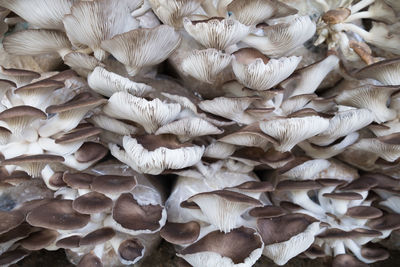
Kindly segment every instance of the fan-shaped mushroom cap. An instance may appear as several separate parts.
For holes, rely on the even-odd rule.
[[[122,232],[131,234],[138,233],[152,233],[159,230],[165,223],[166,218],[165,211],[163,207],[159,205],[147,204],[146,205],[138,203],[138,201],[129,193],[123,193],[116,201],[113,208],[112,217],[115,221],[114,224],[116,224],[114,228]]]
[[[114,237],[116,233],[115,232],[112,228],[108,227],[104,227],[91,232],[81,238],[79,242],[79,246],[83,246],[90,245],[95,246],[99,244],[104,243]]]
[[[63,59],[65,64],[76,71],[79,75],[83,77],[87,77],[91,71],[92,72],[97,66],[103,66],[103,64],[98,60],[96,58],[81,52],[71,52],[67,54],[66,54]]]
[[[21,105],[23,106],[18,106],[7,109],[0,113],[0,120],[6,122],[8,126],[13,134],[23,134],[24,130],[29,127],[32,122],[39,119],[46,119],[47,117],[45,113],[38,109],[30,106]]]
[[[0,255],[0,265],[8,266],[13,264],[21,260],[30,254],[28,251],[21,249],[14,249],[16,250],[8,251]]]
[[[338,104],[346,105],[355,107],[360,108],[365,108],[370,110],[375,116],[374,120],[379,123],[394,119],[396,117],[396,113],[394,110],[387,108],[387,102],[390,97],[395,91],[399,90],[399,86],[377,86],[368,84],[362,86],[344,90],[340,92],[338,96],[335,99]]]
[[[22,86],[27,84],[33,80],[33,79],[41,77],[40,76],[40,74],[36,72],[20,69],[6,68],[2,66],[0,66],[0,78],[10,80],[19,86]]]
[[[58,235],[58,232],[53,230],[45,229],[31,234],[26,238],[20,241],[20,243],[22,247],[28,250],[39,250],[47,247],[51,245],[56,239]]]
[[[358,259],[351,255],[347,254],[342,254],[335,256],[335,257],[332,263],[332,267],[367,267],[368,265],[358,260]]]
[[[73,3],[73,0],[62,0],[58,1],[48,0],[36,0],[27,2],[23,0],[2,0],[0,3],[1,6],[11,10],[18,15],[31,24],[36,26],[40,28],[51,29],[63,30],[63,26],[62,19],[65,14],[68,14]]]
[[[3,97],[7,92],[9,90],[17,87],[17,85],[13,82],[9,80],[5,79],[0,79],[0,99],[4,98]]]
[[[372,229],[380,231],[391,230],[399,229],[400,227],[400,215],[398,214],[386,214],[378,218],[374,219],[368,221],[367,226],[371,228]]]
[[[1,165],[15,165],[19,166],[23,169],[31,176],[35,178],[40,177],[42,169],[48,164],[62,162],[65,160],[62,156],[47,154],[41,154],[43,155],[38,155],[20,156],[8,159],[5,160],[1,162]]]
[[[278,17],[285,17],[297,13],[297,10],[279,1],[271,0],[233,0],[227,5],[227,10],[232,13],[232,17],[236,19],[242,23],[246,25],[256,25],[267,20],[271,18]]]
[[[67,144],[86,140],[91,137],[93,137],[101,133],[101,129],[94,127],[89,126],[89,127],[80,128],[76,128],[71,131],[60,136],[55,139],[54,142],[56,144]]]
[[[258,123],[254,123],[244,127],[239,130],[225,136],[219,139],[218,141],[234,145],[254,147],[259,147],[265,150],[270,148],[271,144],[277,144],[276,140],[268,135],[264,134],[261,130]]]
[[[181,37],[172,27],[166,25],[162,25],[157,27],[148,29],[143,28],[116,35],[111,39],[102,41],[101,46],[103,49],[110,53],[119,61],[124,64],[129,75],[136,75],[141,67],[155,65],[165,60],[179,45]]]
[[[97,161],[98,161],[108,154],[108,149],[102,145],[98,143],[94,142],[86,142],[75,152],[74,157],[74,159],[79,163],[83,163],[89,166]]]
[[[64,182],[68,184],[68,186],[69,186],[74,189],[90,189],[90,186],[94,178],[94,176],[90,174],[82,173],[74,173],[76,174],[70,173],[64,173],[63,178]]]
[[[100,259],[92,253],[90,253],[85,255],[81,258],[81,259],[77,265],[77,267],[103,267],[103,265]]]
[[[240,49],[234,53],[233,68],[234,73],[239,82],[249,88],[262,91],[267,90],[271,88],[287,78],[293,73],[300,62],[302,58],[294,56],[290,57],[284,57],[277,59],[271,59],[267,61],[266,57],[254,49],[248,48]]]
[[[186,244],[190,244],[196,241],[199,236],[200,232],[200,225],[195,221],[191,221],[186,223],[177,223],[167,222],[165,226],[161,229],[160,234],[162,238],[173,244],[183,245]]]
[[[132,238],[126,240],[122,242],[118,248],[118,252],[120,259],[121,262],[126,265],[133,264],[135,263],[143,257],[145,250],[145,248],[138,238]]]
[[[179,104],[171,103],[165,103],[157,98],[151,101],[142,98],[136,97],[126,92],[118,92],[113,94],[109,100],[107,105],[104,106],[103,111],[110,116],[119,119],[125,119],[133,121],[143,126],[148,133],[153,133],[161,126],[172,121],[177,117],[181,110],[181,106]]]
[[[84,194],[73,200],[72,205],[73,209],[83,214],[93,214],[98,213],[105,212],[111,209],[113,203],[111,199],[100,193],[96,192],[91,192]]]
[[[0,225],[0,234],[6,233],[7,232],[19,226],[24,220],[24,215],[23,213],[18,211],[14,211],[10,212],[0,211],[1,220]]]
[[[110,39],[116,35],[138,28],[138,21],[131,16],[130,13],[127,2],[117,2],[102,0],[99,1],[85,1],[74,3],[69,14],[63,17],[63,21],[67,35],[74,45],[79,47],[80,46],[85,45],[91,48],[94,52],[95,57],[100,60],[104,60],[106,58],[106,54],[100,47],[102,41]]]
[[[279,145],[274,145],[276,150],[282,152],[290,151],[296,144],[302,141],[318,134],[326,130],[329,126],[329,120],[318,116],[308,116],[304,117],[285,118],[267,121],[260,122],[260,129],[265,133],[277,140],[279,143]]]
[[[325,131],[321,133],[316,136],[309,139],[310,142],[321,146],[325,146],[330,144],[340,137],[345,136],[351,133],[363,128],[368,125],[373,121],[374,117],[373,113],[367,109],[352,109],[350,110],[344,111],[336,113],[334,117],[329,120],[329,127]]]
[[[22,98],[24,104],[30,106],[43,109],[42,104],[48,101],[48,97],[55,91],[53,90],[59,89],[64,87],[64,83],[57,81],[49,79],[44,79],[46,80],[41,80],[37,82],[31,83],[27,85],[18,88],[13,92]]]
[[[188,33],[197,41],[207,48],[214,48],[220,50],[224,50],[228,47],[238,42],[251,32],[254,28],[241,24],[240,22],[230,18],[218,18],[214,17],[209,19],[203,20],[192,21],[188,18],[183,18],[183,25]]]
[[[391,255],[384,249],[374,248],[362,247],[361,250],[361,256],[366,259],[372,261],[379,261],[386,260]]]
[[[359,141],[350,147],[354,149],[363,151],[367,151],[380,157],[387,161],[392,162],[396,161],[400,156],[400,133],[396,133],[386,136],[382,136],[375,138],[364,138]]]
[[[165,170],[172,169],[182,169],[193,165],[199,162],[204,152],[204,147],[195,146],[188,144],[181,144],[176,141],[173,136],[163,135],[158,136],[150,135],[134,138],[128,136],[124,136],[123,141],[123,146],[125,151],[120,150],[116,145],[109,145],[111,154],[137,171],[142,173],[159,174]]]
[[[134,176],[125,176],[107,175],[98,176],[94,177],[93,181],[90,186],[92,190],[105,194],[113,199],[118,196],[122,193],[126,193],[131,191],[136,185],[136,180]]]
[[[273,218],[261,218],[257,220],[257,227],[265,245],[263,253],[265,255],[271,259],[277,264],[282,265],[292,258],[304,251],[314,242],[314,237],[319,231],[319,222],[315,222],[315,219],[306,215],[300,214],[289,214]]]
[[[94,69],[88,76],[88,83],[91,88],[98,93],[103,95],[107,97],[111,97],[114,93],[120,91],[127,92],[133,95],[137,96],[141,96],[147,93],[152,90],[152,87],[142,83],[137,83],[115,73],[108,71],[104,68],[99,66]]]
[[[241,266],[248,267],[253,265],[261,255],[263,246],[260,236],[253,229],[242,227],[234,229],[229,233],[224,233],[217,231],[209,233],[195,243],[182,250],[178,255],[195,267],[206,266]]]
[[[275,206],[266,206],[262,207],[256,207],[252,209],[249,211],[249,215],[256,218],[270,218],[279,217],[286,214],[286,212],[282,208]]]
[[[218,76],[230,63],[232,58],[231,56],[220,51],[215,49],[207,49],[203,50],[193,50],[182,62],[182,68],[185,73],[203,82],[211,84],[214,83]]]
[[[156,135],[163,134],[173,134],[178,136],[179,140],[183,142],[187,141],[195,137],[201,136],[221,134],[224,132],[209,122],[203,119],[196,117],[189,117],[185,118],[175,121],[171,122],[160,127],[155,133]]]
[[[384,213],[380,210],[374,207],[366,206],[353,206],[355,207],[351,207],[347,210],[346,215],[347,216],[354,218],[365,219],[372,219],[381,217],[383,214]]]
[[[262,205],[260,201],[243,194],[226,190],[216,190],[218,191],[206,192],[197,194],[189,198],[187,201],[196,203],[200,208],[202,212],[206,217],[209,222],[217,227],[222,231],[226,233],[229,232],[236,227],[240,220],[240,217],[248,208]]]
[[[121,135],[129,135],[134,134],[138,132],[138,128],[118,120],[104,115],[92,115],[88,120],[96,126],[105,130]]]
[[[153,11],[162,22],[176,28],[182,27],[182,22],[184,17],[190,15],[200,7],[200,4],[205,0],[172,0],[168,1],[158,0],[148,0],[151,6]]]
[[[243,39],[243,42],[261,51],[263,54],[274,57],[279,57],[288,53],[301,45],[313,36],[316,30],[316,24],[307,16],[295,17],[292,21],[285,23],[281,23],[270,26],[262,27],[263,36],[259,36],[254,34],[249,35]]]
[[[75,211],[72,207],[72,200],[61,200],[55,199],[36,208],[29,212],[26,218],[27,222],[31,225],[55,230],[68,230],[79,229],[87,225],[90,219],[89,215],[80,214]]]
[[[380,61],[376,63],[367,66],[361,69],[356,73],[356,77],[360,79],[365,79],[370,78],[377,80],[385,85],[400,85],[400,79],[396,76],[400,69],[400,58],[394,58],[396,59],[391,59]]]
[[[55,245],[60,248],[70,249],[71,248],[75,248],[79,247],[79,242],[81,238],[82,237],[78,235],[75,235],[71,236],[64,238],[58,240]]]
[[[67,37],[64,33],[60,31],[44,30],[33,30],[26,30],[14,33],[6,37],[3,41],[4,50],[10,54],[19,55],[38,55],[50,53],[58,53],[62,57],[71,52],[72,45]],[[25,44],[29,43],[29,46]]]

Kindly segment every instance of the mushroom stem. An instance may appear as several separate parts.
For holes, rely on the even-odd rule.
[[[137,9],[131,12],[131,16],[134,17],[138,17],[143,15],[152,8],[151,7],[151,6],[149,2],[148,1],[144,1],[140,8]]]
[[[359,12],[349,16],[345,21],[346,23],[355,21],[356,20],[368,18],[371,18],[375,15],[369,11],[362,11],[364,12]]]
[[[375,0],[361,0],[361,1],[354,5],[350,8],[352,14],[353,14],[366,7],[371,4],[375,2]]]
[[[342,254],[346,254],[344,243],[341,241],[340,241],[336,243],[333,248],[333,252],[334,256],[336,256]]]
[[[292,196],[292,200],[295,204],[299,205],[305,209],[313,212],[317,214],[324,214],[325,211],[317,204],[311,200],[307,194],[307,190],[294,190],[292,191],[291,192]]]
[[[325,0],[315,0],[316,3],[321,5],[324,12],[326,12],[330,10],[330,6],[327,4]]]
[[[338,31],[350,31],[355,33],[361,36],[361,37],[367,41],[371,39],[370,37],[371,37],[369,32],[359,27],[354,24],[348,23],[343,23],[341,24],[337,24],[333,26],[334,29]]]
[[[374,260],[369,260],[365,258],[361,255],[361,250],[360,246],[351,239],[346,239],[344,242],[347,248],[349,248],[358,259],[364,262],[369,264],[374,262]]]

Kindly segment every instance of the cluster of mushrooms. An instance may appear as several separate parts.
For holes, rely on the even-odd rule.
[[[297,256],[312,259],[330,257],[333,266],[363,266],[388,259],[390,250],[400,250],[400,1],[394,0],[75,0],[0,0],[0,259],[0,266],[8,266],[18,262],[34,251],[64,249],[69,262],[81,267],[134,265],[141,263],[146,256],[156,253],[162,239],[174,245],[179,266],[251,267],[264,255],[278,265],[284,265]]]

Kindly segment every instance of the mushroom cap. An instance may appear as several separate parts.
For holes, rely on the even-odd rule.
[[[8,212],[4,211],[0,211],[0,215],[1,219],[0,224],[0,234],[6,233],[7,232],[15,228],[21,224],[24,220],[24,215],[22,212],[18,211],[14,211]]]
[[[77,265],[77,267],[103,267],[103,265],[100,259],[92,253],[87,253],[89,254],[84,255],[81,259]]]
[[[91,184],[91,189],[98,192],[105,194],[117,194],[129,192],[136,186],[136,180],[134,176],[127,176],[107,175],[103,175],[101,176],[97,176],[93,178],[93,182]]]
[[[348,209],[345,215],[353,218],[364,219],[372,219],[381,217],[383,214],[383,212],[377,208],[369,206],[355,206],[348,208]]]
[[[358,259],[351,255],[347,254],[342,254],[335,256],[335,257],[332,263],[332,267],[368,267],[368,265],[358,260]]]
[[[0,163],[3,165],[18,165],[26,163],[44,163],[46,164],[58,162],[63,162],[64,160],[65,159],[61,156],[48,154],[43,154],[39,155],[24,155],[8,159],[5,160]]]
[[[392,230],[399,229],[400,227],[400,215],[398,214],[386,214],[378,218],[374,219],[368,221],[367,226],[371,228],[372,229],[380,231],[388,230]]]
[[[359,200],[363,199],[362,195],[358,194],[359,193],[349,192],[336,192],[334,193],[324,193],[323,196],[327,198],[343,200]]]
[[[276,190],[281,191],[303,190],[309,190],[318,189],[322,188],[322,185],[315,181],[309,180],[294,181],[292,180],[284,180],[286,181],[279,182],[276,187]]]
[[[72,205],[73,209],[80,213],[85,214],[91,214],[104,212],[108,210],[112,207],[113,203],[111,199],[104,195],[100,193],[96,192],[91,192],[84,194],[73,200]]]
[[[48,117],[47,116],[44,112],[39,109],[30,106],[20,105],[22,106],[18,106],[7,109],[0,113],[0,120],[6,121],[18,118],[28,117],[30,118],[45,119]]]
[[[144,254],[144,250],[145,248],[138,238],[132,238],[126,240],[121,243],[118,249],[118,253],[123,260],[129,262],[134,262],[137,258],[142,256]]]
[[[95,246],[99,244],[107,242],[109,240],[114,237],[116,233],[115,232],[112,228],[108,227],[104,227],[91,232],[80,239],[79,244],[79,246],[83,246],[88,245]]]
[[[53,243],[56,239],[58,235],[58,232],[53,230],[45,229],[44,230],[32,233],[27,238],[23,239],[20,243],[22,247],[28,250],[39,250],[45,248]]]
[[[307,215],[301,214],[295,214],[289,214],[278,217],[272,218],[261,218],[257,219],[257,228],[262,238],[265,245],[269,245],[271,244],[278,243],[289,240],[293,236],[297,235],[307,229],[310,224],[317,220]]]
[[[88,224],[91,216],[77,213],[72,207],[72,200],[65,200],[55,199],[36,208],[29,212],[26,218],[27,222],[31,225],[55,230],[70,230],[82,228]]]
[[[57,105],[53,105],[46,108],[46,113],[50,113],[51,114],[56,113],[60,113],[84,108],[86,109],[90,109],[102,104],[104,104],[108,101],[106,99],[92,96],[90,93],[81,93],[65,103]]]
[[[24,93],[22,92],[28,93],[31,91],[37,90],[52,91],[59,88],[63,88],[64,87],[64,83],[59,81],[57,81],[50,79],[46,79],[35,82],[34,82],[18,88],[13,91],[16,93]]]
[[[3,266],[9,266],[12,264],[17,262],[25,257],[30,254],[30,252],[26,250],[20,249],[14,249],[16,250],[8,251],[0,255],[0,265]]]
[[[269,192],[274,190],[273,186],[270,182],[266,181],[261,181],[263,182],[257,181],[248,181],[233,187],[224,188],[227,189],[238,189],[239,191],[250,192]]]
[[[379,261],[386,260],[390,255],[385,249],[377,248],[362,247],[361,250],[361,256],[365,258],[372,261]]]
[[[159,229],[160,225],[159,221],[161,220],[162,216],[163,207],[159,205],[140,205],[133,196],[129,193],[123,193],[116,201],[114,205],[112,215],[113,219],[123,227],[127,229],[134,230],[143,230],[148,229],[152,231]]]
[[[69,236],[65,238],[63,238],[57,241],[55,245],[60,248],[68,249],[72,248],[76,248],[79,247],[79,243],[81,238],[81,236],[77,235],[72,235],[74,236]]]
[[[63,144],[75,142],[82,140],[86,140],[86,139],[97,135],[101,133],[103,131],[99,128],[95,127],[86,127],[81,129],[79,128],[75,129],[69,132],[64,134],[56,139],[55,138],[55,143],[58,144]]]
[[[333,9],[326,12],[324,14],[322,17],[322,19],[325,23],[330,24],[335,24],[344,22],[346,18],[350,16],[351,12],[351,10],[347,8],[336,8],[338,9]]]
[[[379,81],[385,85],[400,85],[399,77],[396,77],[395,73],[397,73],[400,66],[400,57],[397,58],[389,59],[380,61],[369,65],[357,71],[355,75],[358,79],[362,79],[371,78]]]
[[[224,257],[230,258],[233,262],[235,264],[243,263],[248,256],[254,251],[262,247],[262,242],[260,237],[256,234],[255,230],[250,228],[241,227],[234,229],[228,233],[223,233],[219,231],[214,231],[206,235],[199,240],[195,243],[183,249],[180,254],[184,255],[193,254],[204,252],[214,252]]]
[[[192,196],[186,201],[191,202],[196,202],[196,198],[199,198],[205,196],[216,197],[221,198],[227,201],[232,202],[247,204],[250,206],[260,206],[261,202],[260,201],[246,195],[240,193],[227,190],[215,190],[217,191],[206,192],[200,193]]]
[[[195,221],[191,221],[186,223],[177,223],[167,222],[160,232],[161,237],[170,243],[179,245],[190,244],[196,241],[199,236],[200,232],[200,225]]]
[[[82,173],[64,173],[63,178],[64,182],[68,184],[68,186],[69,186],[74,189],[90,189],[90,186],[95,176],[90,174]]]
[[[85,142],[74,154],[75,158],[78,162],[83,163],[100,160],[108,154],[108,149],[104,146],[99,143],[93,142]]]
[[[269,218],[278,217],[286,214],[286,213],[282,208],[275,206],[266,206],[262,207],[256,207],[252,209],[249,211],[249,215],[256,218]]]

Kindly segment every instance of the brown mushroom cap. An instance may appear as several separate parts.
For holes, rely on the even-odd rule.
[[[22,106],[18,106],[7,109],[0,113],[0,120],[7,121],[19,118],[30,118],[45,119],[48,117],[47,116],[44,112],[39,109],[30,106],[20,105]]]
[[[103,267],[103,265],[101,261],[98,257],[91,253],[89,253],[82,257],[77,266],[78,267]]]
[[[60,248],[68,249],[72,248],[76,248],[79,247],[79,243],[81,238],[82,237],[78,235],[74,235],[72,236],[71,236],[58,240],[55,245]]]
[[[322,188],[322,185],[314,181],[310,180],[303,180],[299,181],[285,180],[286,181],[279,182],[276,187],[276,190],[282,191],[301,190],[309,190],[318,189]]]
[[[19,93],[24,93],[29,92],[35,90],[47,90],[52,91],[56,89],[64,87],[64,83],[57,81],[49,79],[45,79],[17,88],[14,92],[18,94]]]
[[[368,226],[372,229],[380,231],[400,229],[400,214],[386,214],[381,217],[368,221],[367,226]]]
[[[100,193],[96,192],[90,192],[85,194],[84,194],[73,200],[72,205],[73,209],[80,213],[85,214],[92,214],[97,213],[104,212],[110,209],[111,208],[113,203],[111,199],[104,195]]]
[[[96,245],[106,242],[115,236],[115,232],[112,228],[108,227],[103,227],[105,228],[98,229],[88,234],[80,239],[79,244],[80,246],[91,245],[95,246]]]
[[[304,209],[300,206],[291,202],[287,201],[281,201],[279,204],[280,207],[286,210],[293,212]]]
[[[67,186],[63,179],[64,173],[62,172],[55,172],[49,179],[49,183],[51,186],[58,187],[58,188],[61,187]]]
[[[271,218],[259,218],[257,221],[257,227],[265,245],[270,245],[270,244],[283,242],[288,240],[292,237],[302,232],[312,223],[316,221],[315,219],[309,216],[302,214],[288,214],[279,217]]]
[[[90,174],[82,173],[64,173],[63,177],[63,181],[69,186],[74,189],[90,189],[90,186],[95,176]]]
[[[30,254],[30,252],[25,250],[20,249],[16,249],[12,251],[8,251],[0,255],[0,266],[8,266],[21,260],[25,257]]]
[[[53,243],[56,239],[58,235],[58,232],[53,230],[45,229],[44,230],[32,233],[27,238],[23,239],[20,243],[22,247],[28,250],[39,250],[45,248]]]
[[[262,60],[264,64],[267,64],[269,60],[269,58],[256,49],[252,48],[242,48],[233,53],[233,54],[239,63],[247,65],[253,62],[258,58]]]
[[[163,208],[159,205],[139,205],[138,203],[130,193],[124,193],[116,200],[112,213],[113,219],[127,229],[134,230],[143,230],[148,229],[152,231],[157,230],[160,226],[159,221],[161,220]]]
[[[380,261],[385,260],[390,256],[389,254],[385,249],[375,248],[362,247],[361,250],[361,255],[365,258],[369,260],[376,261]]]
[[[322,179],[317,179],[316,182],[317,182],[324,186],[338,186],[346,183],[346,181],[345,180],[333,179],[328,179],[324,178]]]
[[[26,218],[27,222],[31,225],[55,230],[70,230],[82,228],[88,224],[91,216],[77,213],[72,207],[72,200],[63,200],[55,199],[51,201],[36,208],[29,212]]]
[[[14,239],[27,237],[30,234],[35,230],[34,227],[31,226],[25,222],[7,232],[0,235],[0,244],[1,244],[5,243]]]
[[[340,229],[334,228],[329,228],[322,233],[317,236],[318,238],[327,239],[342,239],[360,237],[378,237],[382,235],[382,233],[378,231],[374,230],[365,229],[361,228],[357,228],[350,231],[344,231]]]
[[[274,206],[266,206],[262,207],[256,207],[250,210],[249,213],[250,216],[258,218],[269,218],[278,217],[286,214],[286,213],[282,208]]]
[[[255,230],[249,228],[241,227],[232,230],[228,233],[223,233],[219,231],[214,231],[208,234],[199,240],[195,243],[183,249],[180,254],[184,255],[189,254],[193,254],[203,252],[214,252],[224,257],[232,259],[233,263],[237,264],[241,263],[255,250],[262,247],[262,242],[260,238],[255,234]]]
[[[36,208],[51,201],[53,199],[36,199],[34,200],[28,201],[21,204],[18,208],[16,209],[24,214],[24,217],[31,211]]]
[[[5,160],[0,163],[3,165],[17,165],[29,163],[42,163],[46,164],[56,162],[63,162],[64,160],[65,159],[61,156],[48,154],[42,154],[38,155],[24,155],[8,159]]]
[[[0,211],[0,219],[1,217],[0,224],[0,234],[2,234],[11,230],[15,228],[21,224],[24,220],[24,215],[22,212],[18,211],[14,211],[8,212],[4,211]]]
[[[194,243],[192,242],[196,241],[200,233],[200,225],[195,221],[191,221],[186,223],[175,223],[167,222],[160,232],[161,237],[172,244],[176,244],[180,245]]]
[[[340,254],[335,257],[332,263],[332,267],[368,267],[368,265],[360,261],[353,256],[348,254]]]
[[[92,190],[105,194],[117,194],[129,192],[136,186],[136,180],[134,176],[126,176],[108,175],[104,175],[102,176],[98,176],[94,178],[91,187]]]
[[[118,252],[121,258],[124,260],[132,262],[133,261],[137,258],[143,255],[144,246],[142,244],[139,240],[135,238],[131,238],[131,239],[126,240],[121,243],[118,249]]]
[[[337,192],[335,193],[324,193],[323,196],[327,198],[343,200],[359,200],[363,199],[362,195],[361,195],[357,193],[351,192]]]
[[[378,183],[375,178],[362,176],[362,177],[359,178],[354,180],[351,182],[340,187],[339,189],[343,191],[367,191],[372,188],[376,186]]]
[[[108,148],[107,148],[100,144],[95,142],[86,142],[74,153],[75,159],[79,162],[84,163],[92,161],[96,161],[101,159],[105,156],[106,156],[108,152]]]
[[[372,219],[381,217],[383,214],[383,212],[377,208],[368,206],[354,206],[356,207],[352,207],[347,210],[346,215],[353,218],[364,219]]]
[[[68,79],[74,78],[77,77],[77,73],[73,70],[71,69],[67,69],[69,70],[62,71],[50,77],[49,78],[49,79],[62,82]]]
[[[99,105],[104,104],[108,101],[107,100],[103,98],[98,98],[93,96],[89,93],[82,93],[80,94],[75,96],[74,98],[67,102],[59,105],[53,105],[46,108],[46,113],[50,113],[49,114],[65,112],[79,109],[86,108],[94,107]]]
[[[213,195],[224,199],[228,201],[240,203],[245,203],[250,205],[259,206],[261,205],[261,202],[258,200],[243,194],[227,190],[217,190],[215,191],[205,192],[197,194],[189,198],[187,201],[192,202],[194,202],[194,199],[199,196],[209,195]]]
[[[55,141],[56,144],[63,144],[85,140],[88,138],[95,136],[101,133],[103,131],[99,128],[95,127],[84,127],[86,128],[75,129],[57,138]]]
[[[337,8],[339,9],[330,10],[325,13],[322,17],[322,19],[325,23],[330,24],[335,24],[339,23],[344,22],[345,19],[351,15],[351,13],[350,9],[346,8]]]
[[[261,192],[268,192],[273,191],[273,186],[270,182],[266,181],[261,182],[257,181],[248,181],[236,186],[227,188],[226,189],[234,188],[235,189],[239,189],[240,191],[249,192],[256,192],[254,193]]]

